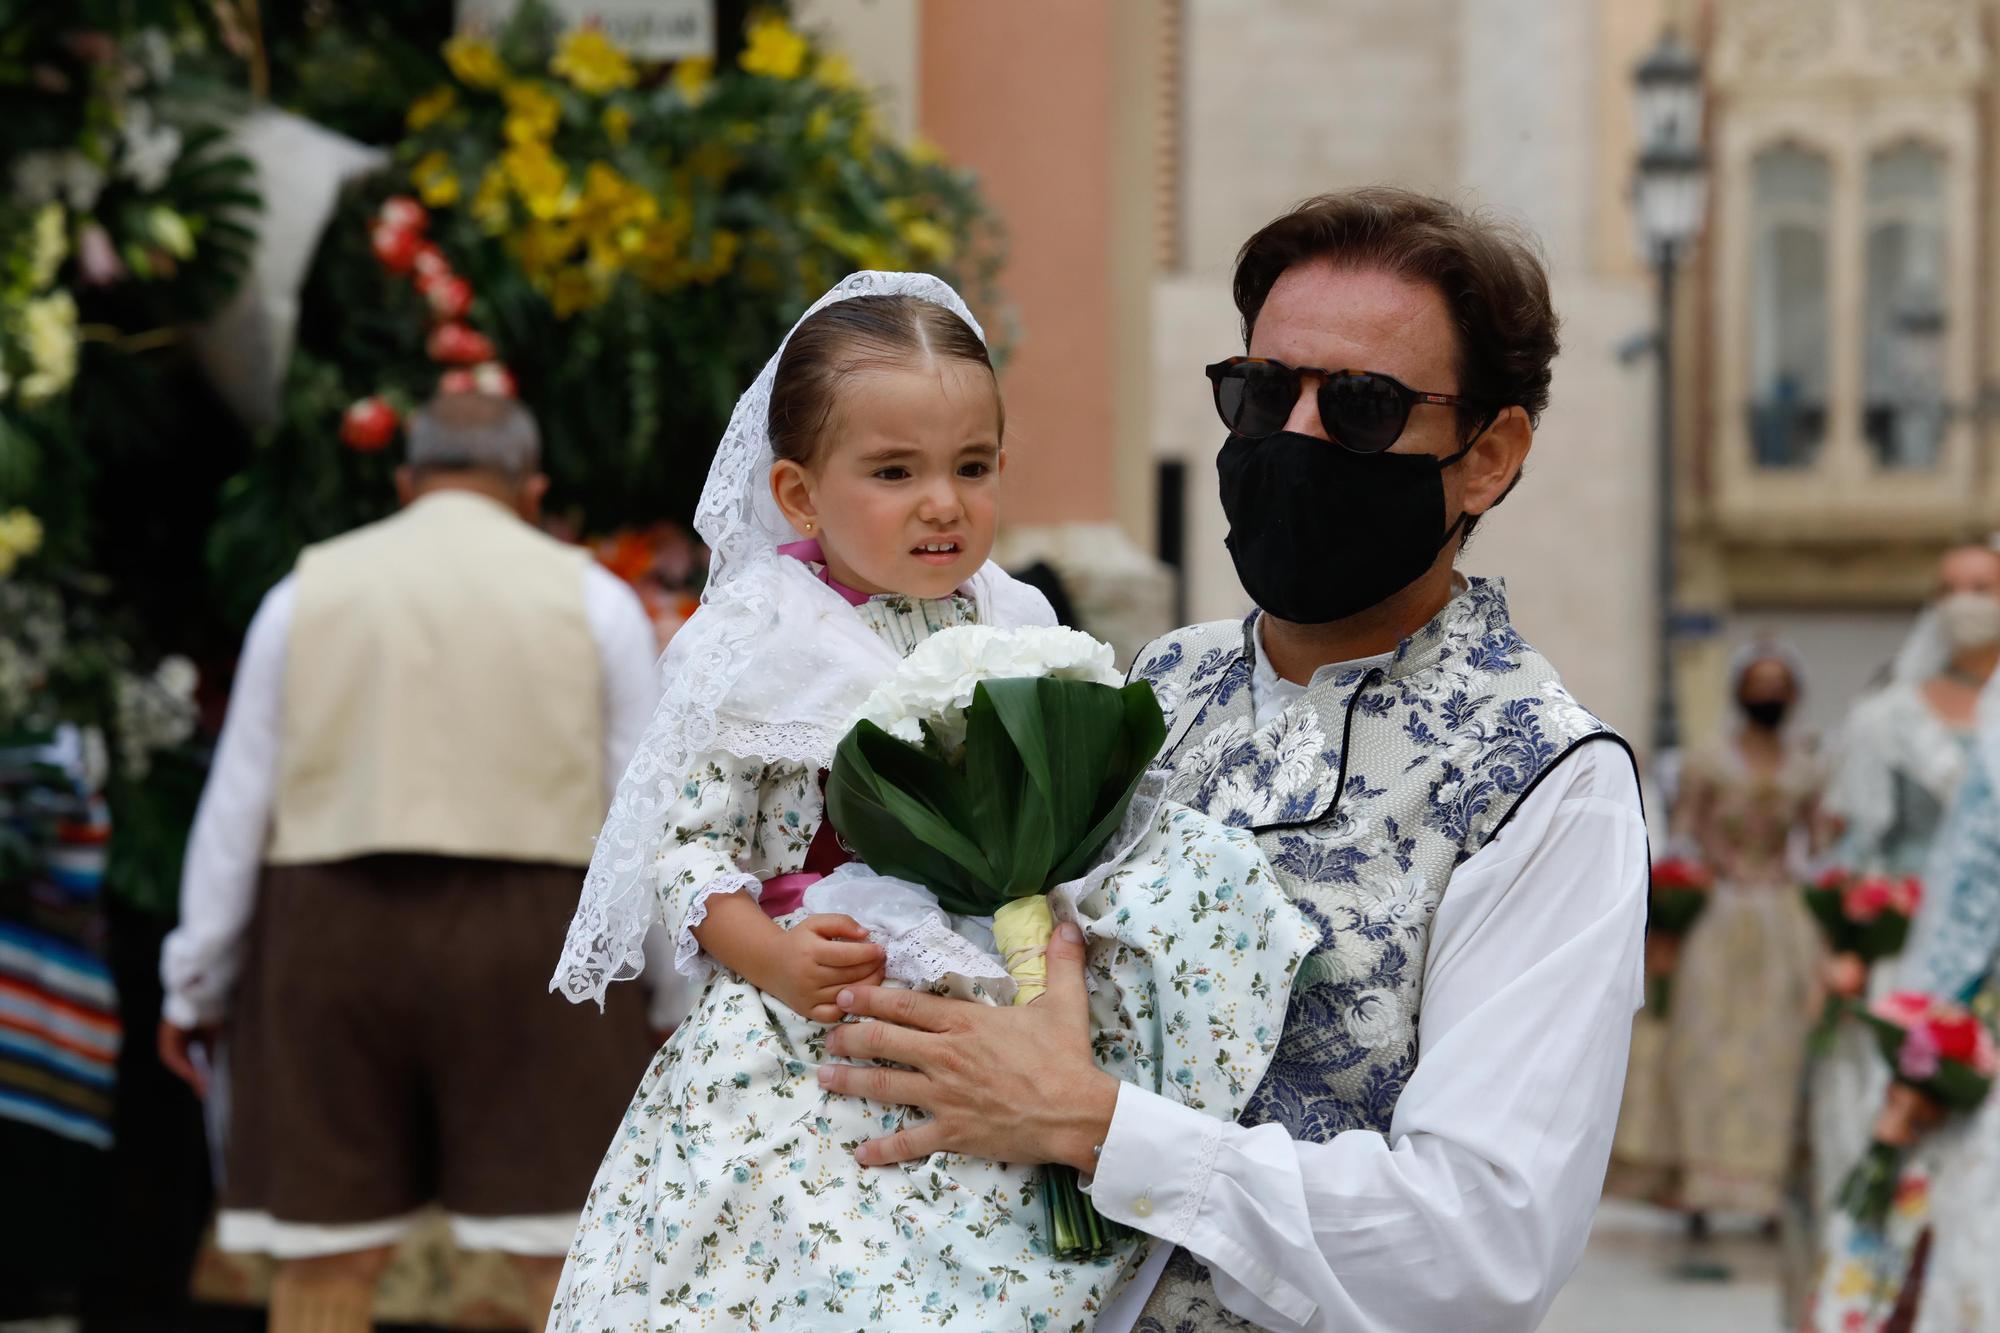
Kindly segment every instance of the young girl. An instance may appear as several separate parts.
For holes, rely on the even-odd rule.
[[[664,668],[667,693],[615,799],[554,984],[580,1000],[637,971],[656,900],[675,943],[674,966],[707,986],[640,1086],[586,1204],[549,1327],[553,1330],[837,1327],[1082,1328],[1130,1268],[1137,1244],[1096,1263],[1057,1263],[1047,1254],[1036,1170],[946,1156],[865,1172],[852,1158],[857,1142],[897,1130],[911,1111],[823,1093],[816,1078],[840,989],[869,981],[928,985],[1006,977],[999,964],[937,917],[930,937],[892,957],[853,917],[800,911],[805,888],[849,859],[823,817],[822,774],[865,699],[918,644],[945,627],[1051,625],[1048,602],[989,563],[1001,476],[1003,412],[986,349],[972,317],[946,285],[922,275],[860,273],[843,282],[811,309],[739,404],[717,456],[696,520],[714,555],[704,606],[672,642]],[[1138,904],[1122,903],[1108,863],[1076,903],[1092,950],[1093,1017],[1105,1066],[1232,1119],[1259,1079],[1281,1026],[1292,971],[1317,938],[1285,899],[1252,842],[1181,808],[1147,802],[1116,841],[1118,874],[1144,877]]]

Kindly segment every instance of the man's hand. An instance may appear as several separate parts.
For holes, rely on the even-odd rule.
[[[219,1030],[213,1026],[182,1028],[163,1020],[158,1027],[157,1045],[159,1059],[168,1070],[187,1083],[198,1096],[205,1099],[209,1091],[207,1074],[193,1057],[196,1047],[212,1053]]]
[[[855,1156],[864,1165],[886,1165],[950,1151],[1013,1164],[1066,1163],[1089,1175],[1109,1129],[1118,1094],[1118,1080],[1096,1067],[1091,1052],[1081,933],[1073,924],[1062,925],[1047,949],[1048,991],[1030,1006],[994,1007],[906,990],[854,987],[837,997],[842,1010],[874,1021],[843,1024],[828,1034],[828,1052],[850,1058],[893,1062],[909,1069],[826,1064],[819,1071],[820,1084],[831,1091],[924,1109],[932,1119],[860,1145]]]
[[[844,1015],[835,999],[846,987],[879,985],[884,977],[885,951],[869,939],[867,931],[849,916],[840,914],[821,914],[808,917],[783,933],[783,945],[756,969],[759,975],[745,977],[804,1017],[820,1023],[838,1023]]]

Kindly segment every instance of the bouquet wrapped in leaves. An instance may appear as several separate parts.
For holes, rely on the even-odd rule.
[[[1667,857],[1653,864],[1650,881],[1648,930],[1655,935],[1677,940],[1685,936],[1708,905],[1714,886],[1713,876],[1697,862],[1681,857]],[[1670,1008],[1672,979],[1669,974],[1649,979],[1647,998],[1648,1009],[1657,1018],[1664,1018]]]
[[[1986,1098],[2000,1069],[2000,1054],[1988,1027],[1967,1008],[1917,992],[1894,992],[1871,1004],[1863,1015],[1891,1069],[1894,1081],[1916,1089],[1945,1111],[1973,1110]],[[1906,1146],[1877,1138],[1840,1188],[1839,1203],[1862,1226],[1879,1230],[1887,1220],[1902,1170]]]
[[[1048,890],[1083,876],[1119,829],[1147,767],[1164,741],[1164,719],[1149,684],[1122,684],[1107,646],[1070,629],[1009,630],[968,627],[936,634],[914,653],[896,679],[877,692],[839,748],[827,784],[827,812],[845,843],[876,872],[921,884],[954,917],[991,917],[995,945],[1017,987],[1012,1002],[1028,1003],[1044,991],[1044,953],[1054,925]],[[1051,1167],[1045,1185],[1050,1235],[1058,1256],[1081,1258],[1104,1252],[1113,1232],[1078,1188],[1072,1169]]]
[[[1843,868],[1831,868],[1803,891],[1804,902],[1819,926],[1832,954],[1853,954],[1868,969],[1902,951],[1923,893],[1921,883],[1915,876],[1897,878],[1878,874],[1859,874]],[[1828,1045],[1843,1013],[1854,1007],[1854,1002],[1839,995],[1829,995],[1812,1039],[1815,1050]]]

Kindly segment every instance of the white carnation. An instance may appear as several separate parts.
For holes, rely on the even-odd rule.
[[[1082,632],[1065,628],[965,626],[943,630],[931,636],[906,658],[896,673],[869,697],[859,715],[906,742],[920,744],[926,724],[949,754],[962,747],[965,730],[964,715],[980,682],[997,679],[1046,677],[1084,681],[1116,687],[1124,683],[1111,647]]]

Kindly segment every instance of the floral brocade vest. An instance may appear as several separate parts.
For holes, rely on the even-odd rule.
[[[1419,1009],[1432,919],[1454,871],[1499,832],[1525,795],[1573,748],[1592,741],[1624,742],[1570,697],[1553,669],[1513,628],[1500,582],[1474,579],[1431,623],[1403,643],[1388,662],[1318,680],[1278,718],[1259,729],[1250,696],[1255,618],[1178,630],[1142,650],[1133,676],[1153,682],[1171,719],[1160,765],[1170,773],[1167,795],[1234,826],[1251,828],[1290,894],[1322,932],[1323,944],[1300,968],[1279,1049],[1242,1122],[1282,1124],[1296,1139],[1322,1143],[1349,1129],[1387,1132],[1398,1099],[1417,1061]],[[1144,1333],[1182,1333],[1249,1326],[1219,1305],[1205,1267],[1177,1250],[1136,1327]]]

